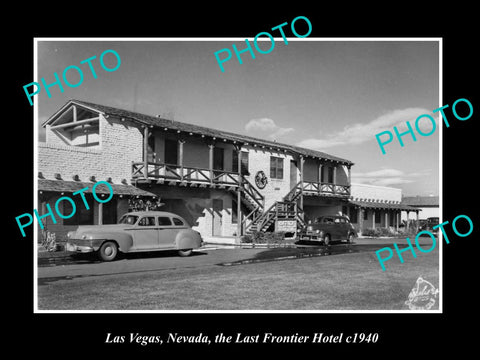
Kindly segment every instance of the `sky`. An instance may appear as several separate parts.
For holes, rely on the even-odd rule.
[[[267,54],[261,54],[254,49],[255,59],[247,52],[240,54],[242,65],[238,61],[232,48],[234,43],[240,51],[247,46],[242,38],[219,39],[204,41],[127,41],[59,40],[39,39],[37,51],[37,76],[31,81],[53,83],[55,71],[61,79],[64,68],[74,64],[83,70],[83,80],[78,87],[68,87],[63,83],[64,93],[56,85],[50,88],[51,98],[43,88],[33,99],[38,109],[39,140],[44,142],[44,133],[39,125],[71,99],[83,100],[151,115],[158,115],[175,120],[262,138],[318,150],[353,161],[352,182],[401,188],[404,196],[439,195],[439,118],[431,112],[442,105],[439,101],[439,41],[421,41],[414,39],[406,41],[328,41],[316,38],[288,38],[288,45],[281,38],[275,38],[273,50]],[[427,137],[417,134],[415,143],[410,135],[403,135],[404,147],[395,139],[386,146],[383,155],[374,135],[383,131],[392,131],[396,125],[400,132],[406,130],[407,120],[414,126],[417,117],[424,114],[433,116],[437,124],[435,133]],[[121,58],[120,68],[111,72],[104,71],[99,62],[100,54],[109,49],[115,50]],[[223,64],[225,71],[221,71],[213,53],[225,48],[231,49],[232,58]],[[431,132],[433,124],[426,118],[422,118],[418,125],[424,133]],[[75,69],[67,71],[67,80],[73,85],[81,79]],[[117,64],[112,52],[104,56],[105,66],[112,68]],[[79,62],[96,55],[92,63],[98,78],[93,77],[88,65]],[[265,52],[272,46],[268,39],[257,43]]]

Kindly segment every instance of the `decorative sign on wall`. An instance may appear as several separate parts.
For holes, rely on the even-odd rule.
[[[260,189],[264,189],[267,184],[268,180],[264,172],[262,171],[258,171],[255,176],[255,182],[256,186]]]
[[[295,233],[297,229],[297,224],[296,220],[290,220],[280,219],[275,222],[275,231],[278,232],[282,232],[291,233],[291,232]]]

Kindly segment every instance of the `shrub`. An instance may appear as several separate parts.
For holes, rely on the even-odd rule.
[[[285,236],[285,232],[270,232],[266,233],[258,231],[254,231],[251,235],[245,235],[241,237],[241,243],[264,244],[272,244],[270,243],[278,244],[283,242]]]
[[[395,231],[394,231],[390,228],[379,228],[371,229],[373,228],[368,228],[362,231],[362,233],[363,236],[377,237],[392,236],[396,235]]]

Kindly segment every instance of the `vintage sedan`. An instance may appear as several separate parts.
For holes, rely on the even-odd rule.
[[[329,245],[331,241],[341,241],[345,240],[350,243],[354,240],[357,234],[355,229],[346,216],[331,215],[329,216],[323,216],[316,218],[314,222],[307,225],[300,233],[299,240],[318,241],[322,241],[325,245]]]
[[[199,232],[192,230],[183,218],[173,213],[157,211],[140,211],[127,213],[121,217],[118,224],[104,225],[79,226],[76,230],[68,233],[67,238],[66,250],[77,252],[97,252],[100,258],[105,261],[113,261],[117,256],[119,251],[123,253],[165,250],[178,250],[179,256],[189,256],[193,249],[199,248],[204,244]]]

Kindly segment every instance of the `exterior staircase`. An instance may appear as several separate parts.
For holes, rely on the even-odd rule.
[[[255,195],[262,198],[262,204],[264,204],[263,196],[246,180],[250,187],[243,186],[246,191],[242,192],[246,195],[242,197],[242,201],[252,212],[246,216],[244,221],[249,221],[245,228],[247,234],[250,234],[256,231],[266,232],[273,226],[276,220],[295,220],[297,223],[297,227],[306,225],[303,218],[303,210],[298,206],[297,201],[301,194],[302,194],[300,182],[294,187],[284,196],[282,201],[277,201],[270,206],[267,210],[263,210],[264,206],[259,206],[259,199],[252,199],[251,188],[255,189],[256,193]]]

